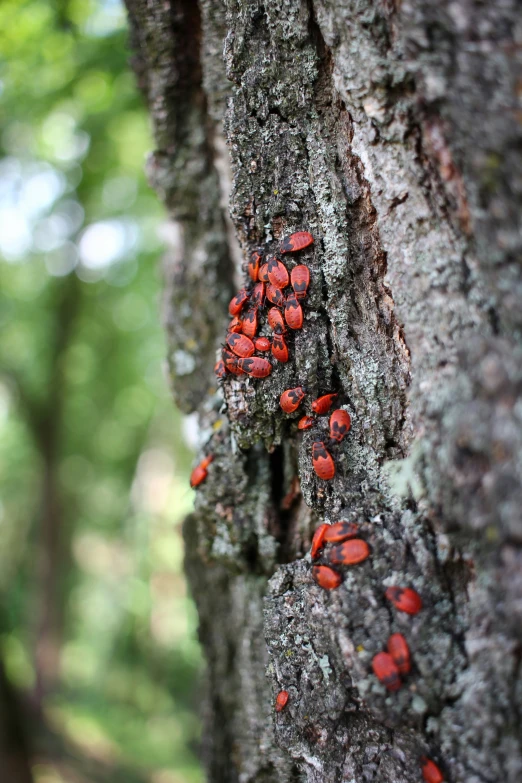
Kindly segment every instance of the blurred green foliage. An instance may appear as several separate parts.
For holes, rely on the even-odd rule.
[[[165,349],[158,313],[161,207],[143,179],[144,156],[152,146],[147,116],[129,67],[124,10],[118,2],[86,0],[4,0],[0,5],[0,86],[3,111],[0,126],[0,530],[0,650],[8,676],[17,687],[41,697],[44,720],[78,755],[134,770],[150,783],[191,783],[202,779],[195,753],[199,729],[194,709],[200,654],[195,637],[195,611],[186,595],[179,524],[192,502],[187,480],[191,456],[181,437],[182,419],[172,406],[162,368]],[[62,767],[40,749],[33,771],[37,783],[70,783]],[[54,663],[46,648],[49,638],[58,644]]]

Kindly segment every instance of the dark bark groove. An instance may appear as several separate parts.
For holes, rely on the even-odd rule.
[[[216,455],[186,526],[187,574],[199,609],[208,670],[204,753],[210,781],[369,781],[411,783],[421,780],[419,756],[433,756],[451,783],[515,783],[522,778],[521,727],[522,488],[521,235],[518,226],[522,188],[520,93],[520,18],[516,3],[349,0],[205,0],[199,2],[127,0],[137,73],[149,104],[158,146],[149,163],[150,180],[168,207],[173,245],[166,262],[166,317],[173,388],[181,408],[200,412],[202,451]],[[223,339],[232,287],[245,282],[244,259],[259,244],[272,253],[283,235],[299,229],[310,230],[317,241],[300,256],[313,273],[303,327],[291,341],[291,360],[262,382],[231,378],[218,390],[211,374],[215,351]],[[337,474],[332,482],[320,482],[311,469],[311,433],[299,434],[277,403],[282,390],[306,383],[312,396],[334,389],[352,416],[353,430],[336,452]],[[371,559],[348,572],[340,589],[327,594],[312,582],[307,552],[316,524],[342,516],[357,521],[372,550]],[[371,659],[397,630],[408,636],[415,670],[400,691],[389,695],[371,672]],[[382,594],[390,584],[411,584],[422,594],[425,610],[413,618],[393,612]],[[282,687],[291,693],[287,708],[275,716],[272,701]]]

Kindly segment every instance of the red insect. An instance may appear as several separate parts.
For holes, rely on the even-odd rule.
[[[308,267],[305,265],[298,265],[291,271],[291,283],[297,299],[303,299],[306,295],[310,280],[310,273]]]
[[[422,774],[426,783],[444,783],[444,777],[439,767],[430,759],[424,756],[420,760],[422,768]]]
[[[422,600],[419,594],[411,588],[405,588],[394,586],[392,586],[387,588],[385,595],[387,599],[391,601],[398,610],[413,615],[417,614],[422,608]]]
[[[370,556],[370,549],[367,543],[361,539],[352,539],[332,548],[330,551],[328,558],[333,564],[344,565],[353,565],[362,562]]]
[[[221,359],[215,364],[214,369],[214,371],[217,377],[220,378],[224,378],[226,375],[226,368],[223,359]]]
[[[350,429],[351,425],[351,416],[344,410],[338,409],[331,414],[329,423],[330,429],[330,438],[339,443],[341,442]]]
[[[233,316],[235,317],[229,323],[227,331],[237,333],[241,332],[242,328],[242,323],[241,319],[237,316]]]
[[[284,363],[288,362],[289,356],[288,348],[284,337],[280,330],[276,327],[272,341],[272,345],[271,350],[272,354],[279,362]]]
[[[328,527],[325,536],[325,541],[332,543],[339,543],[355,537],[358,532],[358,527],[355,523],[342,520]]]
[[[227,344],[236,355],[242,358],[247,358],[253,355],[255,349],[252,340],[246,336],[242,334],[231,333],[227,335],[226,342]]]
[[[313,401],[311,406],[313,411],[317,414],[321,415],[326,414],[329,410],[334,400],[338,395],[337,393],[331,393],[320,397]]]
[[[242,331],[247,337],[252,338],[256,335],[258,324],[258,317],[257,306],[249,309],[242,319]]]
[[[252,291],[251,297],[251,301],[252,305],[259,307],[263,307],[265,296],[265,283],[261,282],[257,282]]]
[[[302,387],[297,387],[295,388],[284,391],[280,398],[280,406],[285,413],[293,413],[299,406],[305,396],[305,392]]]
[[[300,496],[301,492],[299,479],[295,475],[292,479],[289,491],[286,494],[281,501],[280,506],[281,510],[289,510],[292,506],[295,500]]]
[[[260,337],[255,340],[254,344],[256,351],[265,352],[270,350],[271,345],[269,339],[265,337]]]
[[[325,480],[331,480],[335,474],[335,465],[332,457],[326,449],[323,442],[314,442],[312,448],[312,462],[314,470],[318,477]]]
[[[275,712],[281,712],[287,704],[289,697],[289,692],[282,690],[277,695],[275,703]]]
[[[231,352],[223,348],[222,355],[226,370],[231,373],[235,375],[239,375],[243,374],[243,370],[238,366],[238,358]]]
[[[274,330],[278,327],[280,327],[282,333],[286,333],[286,328],[284,322],[283,317],[280,311],[275,306],[269,309],[267,316],[268,322],[271,328]]]
[[[400,678],[398,669],[390,654],[385,652],[381,652],[374,656],[372,663],[373,670],[379,681],[385,685],[388,690],[395,691],[401,687],[402,683]]]
[[[311,559],[314,560],[317,558],[319,551],[323,548],[324,544],[324,537],[325,533],[329,526],[326,524],[321,524],[316,530],[313,537],[311,547]]]
[[[296,232],[287,237],[282,240],[281,249],[281,254],[292,252],[296,252],[305,248],[314,243],[312,235],[308,232]]]
[[[261,281],[267,283],[269,282],[268,271],[268,263],[264,263],[259,269],[258,278]]]
[[[299,430],[307,430],[311,428],[314,424],[315,420],[312,417],[304,415],[299,421],[297,426]]]
[[[398,632],[389,637],[387,644],[387,648],[401,674],[405,675],[409,673],[411,669],[410,652],[409,647],[404,636]]]
[[[274,257],[268,260],[268,269],[267,269],[269,281],[275,288],[282,289],[289,285],[289,275],[285,265],[275,257]]]
[[[271,303],[280,307],[284,305],[285,300],[282,291],[278,288],[277,288],[270,283],[266,287],[266,297]]]
[[[272,371],[272,365],[268,360],[257,357],[251,358],[242,358],[237,360],[237,364],[241,371],[255,378],[263,378],[268,376]]]
[[[288,295],[286,300],[284,313],[286,322],[290,328],[297,330],[302,328],[303,322],[303,313],[302,308],[297,299],[295,292]]]
[[[208,473],[207,469],[208,467],[214,459],[214,455],[209,455],[198,464],[193,470],[190,477],[190,486],[194,488],[200,485],[207,477]]]
[[[235,316],[239,314],[244,304],[249,299],[249,295],[246,289],[242,289],[234,296],[229,305],[229,312],[231,316]]]
[[[342,575],[338,572],[328,566],[320,565],[312,566],[312,576],[315,582],[322,588],[329,590],[337,588],[342,583]]]
[[[262,256],[257,250],[251,253],[250,259],[248,263],[248,272],[253,282],[257,282],[258,278],[260,261]]]

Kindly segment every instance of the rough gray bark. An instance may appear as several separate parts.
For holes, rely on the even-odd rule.
[[[186,524],[187,570],[201,618],[200,635],[209,664],[204,753],[210,781],[368,781],[412,783],[420,780],[419,756],[429,754],[453,783],[514,783],[521,780],[522,459],[521,240],[519,210],[522,191],[520,81],[522,22],[515,0],[491,4],[468,0],[357,0],[199,0],[127,0],[138,76],[151,110],[157,146],[149,167],[151,181],[168,207],[175,241],[167,261],[166,314],[173,385],[178,405],[200,413],[203,452],[217,455]],[[217,346],[223,340],[232,285],[245,279],[241,261],[256,244],[275,251],[279,237],[299,229],[311,230],[317,243],[301,257],[313,272],[303,331],[295,335],[290,362],[261,382],[228,378],[221,393],[211,376]],[[277,405],[281,391],[300,382],[314,393],[337,389],[353,416],[353,429],[340,450],[336,479],[325,485],[311,470],[309,433],[299,434]],[[372,559],[346,573],[342,587],[328,594],[312,583],[307,552],[316,524],[342,516],[359,522],[372,550]],[[388,694],[371,673],[370,661],[395,630],[408,636],[415,664],[414,673],[398,694]],[[382,594],[389,584],[413,584],[422,595],[426,609],[414,618],[391,611]],[[221,134],[225,134],[233,179],[229,208],[239,252],[224,202],[230,169]],[[291,693],[287,708],[276,717],[272,700],[282,687]]]

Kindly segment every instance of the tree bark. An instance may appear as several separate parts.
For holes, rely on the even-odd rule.
[[[150,107],[157,147],[148,164],[150,180],[169,209],[172,243],[166,262],[166,319],[173,390],[182,410],[200,412],[202,452],[216,455],[185,528],[188,576],[200,615],[200,634],[208,664],[204,749],[209,781],[368,781],[414,783],[421,780],[420,756],[429,755],[452,783],[514,783],[521,780],[522,459],[521,238],[519,219],[522,188],[520,90],[521,20],[515,0],[494,4],[469,1],[256,0],[127,0],[137,75]],[[224,338],[232,284],[245,284],[244,260],[256,245],[275,253],[281,237],[296,230],[311,230],[316,244],[300,256],[313,273],[303,327],[291,342],[291,360],[262,382],[228,377],[220,390],[211,376],[216,350]],[[337,473],[332,482],[320,482],[311,469],[311,444],[318,434],[300,433],[277,405],[282,390],[306,383],[310,397],[335,389],[352,414],[353,428],[336,455]],[[326,593],[312,582],[308,548],[316,525],[341,518],[357,521],[373,552],[367,562],[346,572],[342,587]],[[371,673],[371,661],[393,631],[405,634],[412,650],[414,670],[401,690],[390,695]],[[424,609],[414,618],[392,611],[383,591],[391,584],[413,585],[423,597]],[[281,688],[291,693],[286,710],[275,715],[272,701]],[[229,171],[231,229],[223,195],[229,192]]]

